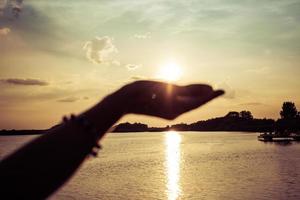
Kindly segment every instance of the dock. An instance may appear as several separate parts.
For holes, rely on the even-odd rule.
[[[296,141],[300,141],[300,135],[298,134],[292,134],[294,133],[288,134],[280,134],[274,133],[276,134],[270,133],[263,133],[259,135],[258,138],[259,141],[268,142],[285,142]]]

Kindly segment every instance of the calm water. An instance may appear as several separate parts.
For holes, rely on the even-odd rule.
[[[98,158],[87,160],[73,178],[59,191],[50,198],[52,199],[167,199],[171,200],[178,199],[300,199],[300,143],[281,144],[257,142],[256,134],[238,133],[225,133],[167,132],[165,133],[143,133],[109,134],[102,143],[104,148],[99,154]],[[0,141],[0,158],[36,136],[15,136],[7,137],[1,136]]]

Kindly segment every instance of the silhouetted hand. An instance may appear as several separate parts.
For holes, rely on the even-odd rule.
[[[1,196],[8,196],[12,199],[45,199],[62,185],[71,176],[84,160],[91,151],[96,148],[95,145],[116,122],[125,114],[131,113],[149,115],[169,119],[173,119],[185,112],[192,110],[217,97],[225,93],[220,90],[215,91],[209,86],[200,84],[184,86],[179,86],[172,84],[150,81],[137,81],[124,87],[110,95],[106,97],[100,102],[85,112],[74,118],[66,121],[55,128],[48,129],[45,134],[35,139],[2,161],[0,165],[0,178],[1,190]],[[90,126],[92,123],[92,130]]]
[[[196,84],[184,86],[180,86],[168,83],[159,82],[153,81],[137,81],[123,87],[115,93],[118,99],[118,103],[125,107],[125,114],[133,113],[136,114],[141,114],[159,117],[167,119],[174,119],[180,115],[184,113],[194,109],[225,93],[221,90],[213,90],[211,86],[202,84]]]

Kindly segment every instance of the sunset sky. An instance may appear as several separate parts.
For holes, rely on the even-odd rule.
[[[8,1],[0,0],[0,129],[23,129],[48,128],[60,121],[63,115],[81,112],[93,105],[106,95],[127,83],[140,79],[170,79],[164,69],[174,67],[179,70],[173,81],[178,84],[207,83],[217,88],[225,89],[226,95],[196,110],[186,114],[171,122],[155,118],[133,115],[129,115],[121,120],[125,121],[146,123],[152,126],[160,126],[182,122],[188,123],[224,115],[229,111],[250,110],[256,118],[277,118],[283,101],[294,101],[300,110],[300,0],[271,0],[249,1],[232,0],[228,1],[216,0],[187,0],[183,1],[167,0],[145,0],[139,1],[117,0],[62,0],[58,1],[24,0]]]

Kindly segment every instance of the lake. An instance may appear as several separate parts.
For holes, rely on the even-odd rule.
[[[256,133],[206,132],[165,132],[163,133],[114,133],[108,134],[102,143],[104,149],[99,152],[99,157],[88,159],[77,172],[70,181],[49,199],[166,199],[170,200],[181,199],[300,199],[300,143],[265,143],[258,141]],[[37,136],[0,136],[0,159],[18,147]]]

